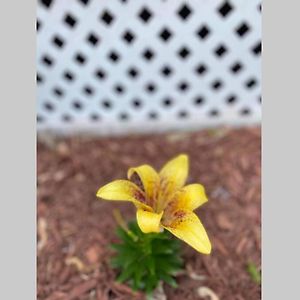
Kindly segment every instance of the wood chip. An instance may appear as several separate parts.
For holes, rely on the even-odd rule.
[[[46,219],[41,217],[41,218],[38,219],[38,229],[37,229],[39,237],[39,242],[38,240],[37,247],[38,251],[40,251],[44,248],[46,244],[48,239],[47,228],[47,223]]]
[[[210,288],[203,286],[202,286],[197,289],[197,293],[200,297],[204,298],[205,297],[209,297],[210,300],[219,300],[219,298]]]
[[[242,238],[239,242],[236,248],[236,252],[238,255],[241,254],[245,247],[248,239],[246,237],[242,237]]]
[[[65,260],[66,265],[71,266],[69,265],[74,265],[78,271],[82,272],[82,271],[86,270],[86,266],[84,264],[78,257],[74,256],[72,257],[70,257]]]
[[[162,282],[159,282],[159,285],[157,287],[153,292],[151,300],[167,300],[167,297],[164,291],[163,285]]]
[[[124,284],[116,282],[113,283],[113,288],[117,291],[123,293],[133,295],[135,296],[139,294],[139,293],[134,291],[128,286]]]
[[[54,181],[59,182],[60,182],[66,177],[66,173],[62,170],[58,170],[60,171],[55,172],[53,176]]]
[[[187,264],[186,267],[187,273],[188,275],[191,279],[201,281],[206,279],[206,276],[198,274],[195,272],[190,264]]]
[[[217,223],[220,229],[226,230],[230,230],[232,229],[234,225],[233,224],[230,220],[228,216],[226,214],[220,213],[217,217]]]
[[[223,242],[219,239],[218,238],[214,238],[213,240],[213,244],[217,250],[218,249],[224,256],[228,256],[229,254],[229,253]]]
[[[94,264],[98,262],[99,260],[100,251],[99,247],[95,246],[90,246],[92,247],[89,247],[85,253],[85,255],[87,259],[90,262],[88,263]]]
[[[61,142],[57,144],[56,150],[58,154],[62,157],[66,157],[70,156],[70,149],[68,145],[64,142]]]
[[[78,285],[70,291],[68,296],[64,299],[66,300],[81,299],[80,297],[82,296],[96,287],[97,282],[95,279],[91,279],[89,280],[84,282]]]

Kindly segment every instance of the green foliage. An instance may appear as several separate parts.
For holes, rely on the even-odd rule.
[[[133,222],[129,224],[129,230],[127,231],[120,227],[117,228],[117,236],[121,239],[121,243],[111,245],[116,252],[115,256],[112,260],[112,266],[120,271],[117,281],[122,282],[126,282],[135,290],[141,290],[149,294],[157,287],[159,281],[163,281],[176,288],[176,282],[173,276],[182,268],[182,260],[180,257],[180,241],[174,240],[168,232],[144,234],[140,229],[137,224]]]
[[[249,262],[247,265],[247,271],[249,274],[251,278],[255,283],[260,284],[261,282],[261,275],[256,266],[253,262]]]

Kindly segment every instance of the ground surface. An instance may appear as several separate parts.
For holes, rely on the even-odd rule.
[[[39,300],[46,300],[144,299],[143,295],[132,293],[128,287],[114,282],[116,274],[109,266],[109,259],[112,253],[108,246],[110,242],[117,241],[114,231],[116,224],[112,214],[112,209],[118,207],[126,217],[134,217],[134,208],[129,204],[119,204],[97,200],[95,193],[100,186],[114,179],[125,178],[128,167],[144,163],[148,163],[158,168],[167,160],[181,152],[189,154],[191,163],[189,181],[202,183],[206,188],[210,201],[197,211],[205,226],[212,241],[213,251],[210,256],[201,255],[184,244],[183,251],[186,271],[177,277],[179,288],[173,289],[164,285],[164,292],[170,300],[192,299],[251,300],[260,299],[260,286],[252,280],[247,270],[247,265],[250,261],[260,267],[260,128],[247,129],[231,130],[223,129],[184,134],[171,134],[158,136],[95,139],[89,138],[75,138],[57,141],[48,139],[44,142],[38,144],[38,214],[37,218],[38,234],[38,286],[37,291]],[[199,296],[199,287],[209,288],[218,298]]]

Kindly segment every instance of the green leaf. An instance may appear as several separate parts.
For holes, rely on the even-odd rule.
[[[145,265],[149,271],[150,275],[153,276],[155,275],[155,262],[152,256],[147,256],[145,260]]]
[[[174,278],[167,274],[161,273],[160,276],[161,280],[165,281],[167,283],[171,286],[175,288],[178,287],[177,283]]]
[[[143,287],[142,278],[144,271],[144,266],[137,264],[137,267],[134,273],[133,284],[133,289],[136,290],[137,290]]]
[[[258,271],[256,266],[253,262],[249,262],[247,266],[247,271],[249,274],[251,278],[255,283],[260,284],[261,282],[261,275],[259,271]]]
[[[120,227],[118,227],[116,232],[118,237],[122,240],[130,245],[131,243],[131,245],[135,245],[135,242],[132,236],[128,234],[125,230]]]
[[[134,271],[130,268],[126,268],[128,269],[123,269],[123,270],[119,276],[118,275],[117,281],[121,283],[128,279],[129,279],[132,274],[132,271]]]
[[[148,294],[152,293],[152,292],[157,286],[159,282],[159,280],[155,275],[151,276],[151,275],[147,277],[146,284],[146,293]]]

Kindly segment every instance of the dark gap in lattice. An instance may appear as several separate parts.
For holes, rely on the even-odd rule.
[[[208,69],[206,65],[201,63],[201,64],[198,65],[195,70],[197,74],[202,75],[204,75],[207,71]]]
[[[99,115],[95,113],[92,113],[90,116],[90,120],[96,122],[94,121],[99,121],[101,119]]]
[[[186,20],[189,18],[192,12],[192,10],[187,4],[183,4],[178,10],[177,13],[180,18],[185,21]]]
[[[103,108],[107,109],[111,109],[112,107],[113,106],[111,101],[109,100],[104,100],[102,103]]]
[[[262,101],[261,95],[260,97],[259,95],[257,99],[260,104]]]
[[[117,63],[118,62],[120,58],[120,53],[119,55],[116,51],[112,50],[109,54],[108,56],[110,60],[114,63]]]
[[[77,100],[76,100],[72,102],[72,105],[74,109],[78,110],[82,110],[83,109],[83,105],[81,101]]]
[[[168,98],[164,98],[162,102],[163,106],[166,107],[171,107],[173,104],[173,100],[171,98],[167,97]]]
[[[213,89],[217,91],[221,89],[223,85],[222,81],[219,79],[216,80],[211,83],[212,90]]]
[[[90,45],[95,46],[97,45],[99,41],[99,37],[94,33],[91,32],[87,37],[87,40]]]
[[[173,34],[171,30],[166,27],[165,27],[160,31],[159,35],[162,41],[166,42],[169,41],[169,40],[172,36]]]
[[[69,81],[73,81],[75,78],[74,72],[73,74],[71,71],[65,71],[63,75],[66,80]]]
[[[142,106],[142,101],[141,100],[136,98],[137,99],[133,99],[132,102],[132,106],[137,109],[141,108]]]
[[[38,114],[36,119],[38,123],[43,123],[44,122],[44,118],[41,116],[39,115]]]
[[[238,36],[243,37],[250,31],[250,27],[246,22],[242,22],[236,29],[236,34],[237,32]]]
[[[77,0],[84,5],[88,5],[89,1],[90,0]]]
[[[48,9],[50,8],[53,2],[53,0],[40,0],[40,3],[45,7]]]
[[[188,112],[186,110],[182,110],[178,112],[178,117],[181,119],[186,119],[188,116]]]
[[[172,70],[171,66],[166,65],[164,66],[163,66],[161,70],[161,74],[166,77],[168,77],[172,75],[173,71],[173,68]]]
[[[236,95],[232,94],[230,95],[226,98],[226,100],[227,104],[231,104],[230,105],[234,104],[237,100],[237,99]]]
[[[122,121],[128,121],[129,119],[129,114],[124,112],[119,114],[119,119]]]
[[[183,46],[183,47],[179,49],[178,54],[183,60],[184,60],[188,58],[190,54],[190,51],[187,47]]]
[[[38,32],[41,27],[41,22],[38,20],[37,19],[36,25],[36,29]]]
[[[143,53],[143,57],[147,60],[150,61],[154,58],[155,54],[154,51],[148,48],[149,49],[145,49]]]
[[[235,62],[235,64],[234,62],[230,68],[231,72],[235,74],[238,74],[241,70],[242,72],[243,66],[241,62]]]
[[[43,83],[43,78],[39,73],[38,75],[37,73],[36,80],[38,84]]]
[[[90,96],[94,94],[94,90],[91,86],[87,85],[83,87],[83,91],[86,95]]]
[[[158,119],[158,113],[154,111],[150,111],[152,112],[149,112],[148,116],[150,120],[153,120]]]
[[[132,31],[128,30],[124,32],[123,36],[123,40],[128,44],[130,44],[134,41],[135,37],[134,33]]]
[[[255,45],[254,46],[252,49],[253,54],[258,56],[259,55],[261,54],[261,43],[260,41]]]
[[[182,92],[186,92],[189,88],[189,86],[188,82],[184,81],[180,82],[177,86],[178,90]]]
[[[64,114],[62,117],[62,121],[68,123],[73,121],[73,118],[68,114]]]
[[[77,62],[81,65],[85,64],[86,62],[86,57],[81,53],[77,53],[74,58],[76,62]]]
[[[152,93],[156,92],[157,88],[155,84],[152,82],[148,83],[147,83],[145,87],[146,91],[151,94],[154,94]]]
[[[53,44],[59,48],[62,48],[64,46],[65,42],[62,38],[57,35],[55,35],[52,40]]]
[[[64,91],[59,87],[55,87],[53,90],[53,92],[56,96],[60,97],[64,96]]]
[[[247,107],[243,108],[240,110],[240,115],[245,116],[249,116],[251,114],[251,110]]]
[[[215,50],[215,52],[216,56],[221,58],[222,57],[226,54],[227,50],[228,51],[226,46],[223,44],[221,44],[217,46]]]
[[[133,67],[130,67],[127,72],[129,74],[127,75],[134,79],[135,77],[136,79],[139,75],[139,72],[137,68]]]
[[[96,79],[102,80],[106,78],[106,74],[104,70],[99,68],[99,70],[98,68],[95,72],[95,76],[98,78]]]
[[[229,1],[224,1],[220,7],[219,5],[218,11],[220,15],[224,18],[228,17],[229,15],[232,11],[234,7],[233,6]]]
[[[138,15],[141,20],[145,23],[148,23],[152,17],[152,13],[150,9],[146,7],[143,7]]]
[[[257,82],[255,78],[250,78],[250,79],[246,81],[245,86],[249,89],[250,89],[254,88],[257,84]]]
[[[201,26],[197,32],[197,35],[203,40],[209,37],[209,36],[211,32],[210,28],[206,25],[205,24]]]
[[[70,14],[66,14],[65,19],[64,17],[64,22],[70,27],[72,28],[76,25],[77,21],[77,20],[74,16]]]
[[[203,97],[202,96],[198,96],[194,99],[194,103],[196,106],[203,105],[205,101]]]
[[[44,64],[47,66],[51,67],[54,63],[53,57],[52,59],[49,55],[44,55],[42,58],[43,65]]]
[[[125,87],[121,84],[116,84],[114,87],[114,91],[118,94],[124,94],[125,90]]]
[[[262,5],[260,4],[259,3],[258,7],[257,7],[259,12],[261,12],[262,8]]]
[[[100,18],[104,24],[108,25],[107,26],[111,25],[114,20],[114,16],[110,11],[106,10],[105,10],[100,17]]]
[[[53,104],[49,102],[45,102],[44,105],[44,109],[48,111],[48,112],[52,112],[56,109],[55,108]]]
[[[220,115],[220,114],[219,110],[215,109],[211,109],[209,112],[209,115],[212,117],[216,117]]]

